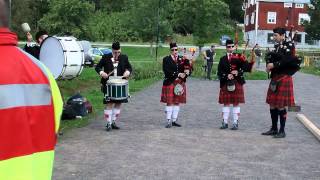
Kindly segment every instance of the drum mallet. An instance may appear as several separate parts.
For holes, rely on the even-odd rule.
[[[31,29],[28,23],[22,23],[21,25],[22,29],[25,33],[29,33],[31,30]]]

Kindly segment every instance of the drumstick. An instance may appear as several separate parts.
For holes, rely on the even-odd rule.
[[[114,71],[113,69],[111,72],[107,74],[108,78]]]

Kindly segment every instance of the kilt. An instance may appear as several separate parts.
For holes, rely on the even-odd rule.
[[[273,81],[278,81],[277,89],[274,93],[270,88],[270,83],[269,86],[266,99],[266,103],[267,103],[271,106],[281,108],[287,106],[293,106],[295,105],[294,101],[293,84],[292,77],[288,75],[279,75],[272,78]]]
[[[184,82],[179,83],[183,86],[184,93],[183,94],[179,96],[174,94],[174,88],[175,84],[173,83],[169,85],[163,85],[162,88],[161,98],[160,102],[167,103],[167,104],[171,104],[186,103],[186,86]]]
[[[221,89],[220,87],[219,99],[219,103],[222,104],[227,105],[234,104],[232,105],[237,105],[241,103],[245,103],[244,96],[244,94],[243,85],[238,82],[235,83],[236,88],[235,91],[231,92],[227,90],[227,84],[224,84]]]

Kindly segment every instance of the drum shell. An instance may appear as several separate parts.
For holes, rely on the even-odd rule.
[[[76,41],[76,38],[72,37],[47,37],[41,45],[39,58],[41,62],[43,62],[49,69],[52,73],[55,79],[72,79],[80,75],[83,69],[84,61],[84,54],[83,49],[79,42]]]
[[[106,91],[105,93],[107,97],[108,98],[112,100],[124,100],[128,98],[129,90],[128,81],[123,79],[110,79],[109,81],[108,79],[105,90]]]

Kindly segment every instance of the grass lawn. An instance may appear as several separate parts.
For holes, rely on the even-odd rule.
[[[320,68],[319,68],[312,66],[308,66],[310,67],[302,67],[300,71],[304,73],[311,74],[315,75],[320,76]]]

